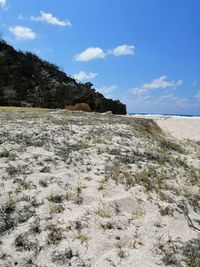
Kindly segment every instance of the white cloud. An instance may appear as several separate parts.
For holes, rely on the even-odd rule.
[[[9,30],[12,34],[14,34],[17,39],[20,40],[32,40],[36,38],[36,33],[32,31],[32,29],[26,27],[20,26],[13,26],[15,27],[10,27]]]
[[[169,105],[170,103],[174,105],[175,106],[182,108],[188,107],[191,106],[189,102],[189,99],[181,97],[176,96],[173,94],[167,94],[169,95],[164,95],[158,98],[156,102],[156,104]]]
[[[162,76],[160,77],[155,79],[148,83],[143,84],[141,87],[134,88],[132,91],[133,94],[137,94],[138,95],[148,92],[149,90],[164,89],[170,88],[173,89],[181,85],[183,81],[182,80],[174,81],[169,81],[167,80],[167,76]]]
[[[86,50],[79,54],[75,56],[75,60],[78,61],[88,61],[101,58],[101,59],[106,57],[106,54],[105,53],[101,48],[97,47],[89,47],[91,48],[87,48]]]
[[[77,80],[81,81],[94,79],[98,74],[97,73],[89,72],[88,74],[83,71],[81,71],[78,73],[73,75],[73,77]]]
[[[66,20],[61,20],[54,16],[52,16],[54,15],[50,13],[46,13],[42,11],[40,12],[40,16],[37,17],[31,16],[30,19],[35,21],[39,21],[46,22],[48,24],[54,25],[62,27],[70,27],[72,26],[70,21]]]
[[[134,55],[134,51],[135,47],[133,45],[129,45],[123,44],[125,45],[121,45],[113,49],[111,52],[113,55],[117,56],[130,55]]]
[[[196,99],[200,101],[200,89],[195,96],[195,98],[198,98]]]
[[[0,0],[0,7],[5,7],[6,5],[6,0]]]
[[[102,48],[96,47],[90,47],[85,50],[79,54],[75,56],[75,60],[78,61],[88,61],[101,58],[104,58],[110,55],[119,56],[129,55],[133,55],[135,47],[132,45],[128,45],[124,44],[117,47],[112,50],[109,50],[105,52],[104,51]]]
[[[101,93],[107,97],[112,97],[111,94],[119,87],[116,85],[112,85],[110,86],[104,86],[100,88],[97,88],[97,91]]]

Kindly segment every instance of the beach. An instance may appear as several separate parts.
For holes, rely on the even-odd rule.
[[[200,141],[200,117],[189,117],[167,116],[153,116],[155,115],[148,116],[142,115],[144,116],[135,116],[133,117],[140,118],[153,119],[158,125],[165,133],[170,135],[177,139],[184,140],[184,139]]]
[[[44,109],[1,107],[0,114],[0,267],[15,266],[26,266],[53,267],[57,266],[88,267],[118,267],[199,266],[200,258],[200,119],[161,117],[136,117],[105,114]]]

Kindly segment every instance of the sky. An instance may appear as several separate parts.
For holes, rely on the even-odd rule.
[[[129,113],[193,114],[200,115],[200,0],[194,0],[98,0],[14,0],[0,0],[0,30],[3,38],[17,49],[24,51],[30,51],[42,58],[55,64],[69,75],[82,82],[90,81],[96,90],[102,93],[107,97],[119,100],[126,104]]]

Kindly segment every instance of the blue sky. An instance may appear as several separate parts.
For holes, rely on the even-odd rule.
[[[128,112],[174,113],[183,114],[200,114],[200,0],[169,0],[165,1],[157,0],[69,0],[0,0],[0,29],[6,41],[12,44],[15,48],[36,53],[42,58],[54,63],[68,74],[83,82],[89,81],[93,83],[95,88],[100,91],[106,96],[114,99],[118,99],[127,104]]]

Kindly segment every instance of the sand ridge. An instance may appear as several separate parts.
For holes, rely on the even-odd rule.
[[[199,143],[191,141],[181,140],[163,134],[153,120],[101,114],[55,110],[34,110],[2,109],[0,115],[0,266],[37,266],[42,267],[67,266],[110,267],[177,266],[190,266],[195,262],[199,263],[200,206],[199,201],[200,149]],[[158,124],[164,130],[164,123],[172,119],[163,120],[160,125],[158,118]]]

